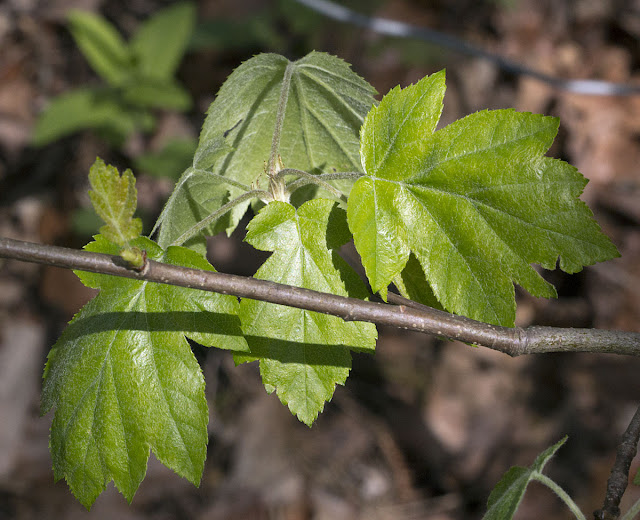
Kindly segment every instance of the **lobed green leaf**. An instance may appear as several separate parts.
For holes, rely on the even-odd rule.
[[[135,178],[129,168],[120,176],[116,168],[106,164],[98,157],[90,169],[89,178],[92,189],[89,194],[94,210],[107,225],[101,227],[100,232],[106,239],[121,246],[126,245],[129,240],[136,238],[142,233],[142,220],[133,217],[137,207],[137,191],[135,187]]]
[[[111,480],[130,502],[144,475],[150,448],[166,466],[197,485],[201,477],[206,451],[208,414],[201,370],[191,351],[185,336],[205,345],[239,351],[247,350],[237,315],[238,303],[235,298],[202,291],[90,273],[77,273],[85,285],[100,289],[100,293],[76,315],[49,354],[45,371],[42,404],[43,413],[55,407],[50,445],[56,479],[65,478],[76,497],[88,508]],[[213,270],[206,260],[191,250],[173,247],[164,251],[145,237],[132,240],[131,245],[147,252],[147,258],[199,269]],[[99,235],[85,249],[95,252],[117,254],[119,247]]]
[[[367,352],[374,351],[377,334],[374,324],[355,322],[346,322],[336,317],[284,306],[246,299],[241,301],[240,314],[243,330],[250,347],[250,354],[235,354],[236,363],[259,360],[263,383],[269,391],[275,390],[279,398],[304,423],[311,425],[328,400],[332,397],[336,384],[344,384],[351,366],[350,349]],[[339,295],[367,298],[367,290],[356,274],[338,255],[336,250],[350,238],[344,211],[338,208],[333,200],[316,199],[305,203],[297,210],[289,204],[275,201],[270,203],[249,223],[246,241],[261,250],[274,252],[258,271],[255,277],[281,283]]]
[[[587,181],[576,169],[566,163],[543,156],[553,141],[559,124],[555,118],[504,110],[477,112],[435,132],[444,92],[444,73],[437,73],[403,90],[393,89],[367,117],[361,133],[361,153],[366,175],[357,181],[350,194],[348,204],[349,225],[372,287],[386,297],[387,286],[401,274],[413,252],[424,272],[424,281],[444,308],[452,312],[494,324],[513,325],[515,314],[514,281],[536,296],[555,297],[555,290],[530,265],[537,263],[548,269],[554,268],[559,258],[559,268],[571,273],[591,264],[618,256],[616,248],[601,231],[588,207],[578,199]]]

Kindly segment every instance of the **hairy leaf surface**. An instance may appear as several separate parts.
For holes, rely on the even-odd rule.
[[[135,178],[129,168],[120,176],[116,168],[106,164],[98,157],[89,172],[89,180],[93,189],[88,192],[93,206],[99,216],[106,224],[100,228],[100,232],[106,239],[119,245],[124,245],[130,240],[139,236],[142,230],[142,220],[133,217],[137,206],[137,192],[135,186]]]
[[[267,389],[275,389],[280,399],[304,423],[311,425],[324,406],[324,402],[331,399],[336,384],[344,384],[351,366],[350,349],[370,352],[374,351],[377,334],[374,324],[346,321],[336,317],[268,303],[245,299],[241,303],[240,317],[251,351],[248,355],[236,355],[236,363],[259,359],[262,378]],[[355,273],[337,254],[336,249],[350,239],[343,210],[337,208],[333,200],[316,199],[305,203],[297,210],[291,205],[280,202],[271,202],[249,224],[246,240],[259,250],[274,251],[272,255],[258,271],[255,277],[281,283],[339,295],[366,298],[368,291]]]
[[[56,479],[64,477],[75,495],[86,507],[90,506],[111,480],[130,502],[144,475],[150,448],[166,466],[197,485],[200,480],[206,452],[208,415],[202,374],[185,336],[205,345],[238,351],[248,350],[241,334],[237,299],[196,290],[90,273],[77,273],[85,285],[100,289],[100,293],[76,315],[50,352],[45,371],[42,406],[43,413],[55,407],[50,445]],[[137,238],[130,243],[146,251],[148,258],[184,266],[208,270],[214,269],[200,255],[188,249],[171,247],[165,252],[147,238]],[[119,248],[99,235],[85,248],[89,251],[116,254]]]
[[[452,312],[495,324],[513,325],[515,314],[514,281],[536,296],[555,297],[555,289],[532,268],[532,262],[552,270],[558,261],[561,269],[572,274],[586,265],[618,256],[616,248],[600,230],[589,209],[579,198],[587,180],[571,165],[544,156],[557,133],[558,119],[510,110],[481,111],[434,132],[441,111],[444,92],[444,73],[438,73],[402,90],[395,87],[368,116],[361,132],[361,156],[366,175],[357,181],[349,195],[348,210],[349,225],[373,289],[385,296],[388,284],[403,271],[412,251],[422,267],[426,281],[444,308]]]
[[[344,61],[323,53],[313,52],[303,58],[293,62],[276,54],[261,54],[245,62],[228,77],[210,108],[201,133],[199,146],[194,159],[193,167],[198,170],[206,170],[230,178],[248,186],[254,184],[266,186],[265,167],[270,157],[278,104],[284,90],[288,96],[278,152],[285,167],[309,171],[360,171],[359,146],[358,133],[366,114],[372,106],[374,90],[369,84],[353,72]],[[184,231],[197,223],[183,209],[173,206],[167,210],[164,221]],[[233,229],[248,207],[248,201],[233,210],[229,231]],[[225,157],[219,158],[217,143],[222,136],[227,137],[232,149]],[[193,190],[190,183],[202,181],[190,177],[180,183],[178,189]],[[230,200],[243,193],[240,188],[229,186]],[[288,71],[292,75],[289,83],[283,81]],[[174,211],[179,212],[181,217],[174,216]]]
[[[208,172],[190,167],[182,174],[156,223],[156,228],[159,228],[158,239],[159,246],[168,247],[193,225],[200,222],[227,202],[229,190],[225,184]],[[199,234],[180,244],[200,252],[204,256],[206,252],[206,246],[205,235],[213,236],[226,228],[227,219],[220,220],[212,223]],[[220,135],[219,148],[219,153],[224,154],[227,146],[224,140]],[[191,223],[187,227],[185,223]]]

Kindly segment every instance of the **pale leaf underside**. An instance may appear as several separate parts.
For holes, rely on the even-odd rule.
[[[278,105],[282,93],[285,71],[288,66],[293,67],[278,151],[285,168],[294,168],[310,172],[333,171],[360,171],[359,146],[359,130],[373,102],[374,88],[353,72],[344,61],[323,53],[313,52],[294,63],[276,54],[261,54],[245,62],[228,77],[210,108],[200,136],[200,142],[194,158],[193,167],[200,172],[209,171],[249,186],[266,187],[265,169],[270,157]],[[199,184],[201,200],[222,202],[216,188],[210,193],[203,180],[191,173],[179,182],[171,203],[163,213],[161,226],[171,226],[172,230],[167,236],[178,236],[201,220],[201,212],[184,209],[188,201],[179,200],[181,190],[194,192],[193,182]],[[249,205],[249,200],[233,209],[230,222],[226,223],[229,232],[235,227]],[[242,194],[242,189],[229,185],[229,201]],[[223,136],[229,148],[221,155],[217,144]],[[203,206],[209,212],[217,210],[216,202]],[[167,246],[167,239],[161,229],[160,245]]]

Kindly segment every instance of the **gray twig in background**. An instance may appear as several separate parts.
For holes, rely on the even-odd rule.
[[[530,77],[548,84],[558,89],[577,94],[607,96],[617,96],[640,95],[640,85],[622,84],[599,80],[583,79],[566,79],[555,77],[528,67],[497,54],[485,50],[473,44],[453,36],[434,30],[380,17],[370,17],[328,0],[295,0],[299,3],[334,20],[358,26],[389,36],[419,39],[464,54],[489,61],[507,72],[517,75]]]

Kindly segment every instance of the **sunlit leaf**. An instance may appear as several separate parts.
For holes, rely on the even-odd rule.
[[[90,169],[89,178],[92,189],[89,193],[93,206],[97,213],[106,224],[100,228],[100,233],[108,240],[119,245],[125,245],[130,240],[139,236],[142,230],[142,220],[133,217],[137,206],[137,192],[135,186],[135,178],[130,170],[126,170],[121,176],[114,166],[106,165],[99,157]]]
[[[578,199],[587,181],[576,169],[567,163],[544,156],[558,129],[558,119],[510,110],[481,111],[434,132],[441,111],[444,92],[444,73],[438,73],[402,90],[396,87],[369,114],[362,129],[361,152],[366,175],[357,181],[349,196],[347,218],[373,290],[385,296],[388,285],[403,271],[412,251],[423,268],[426,281],[443,307],[452,312],[494,324],[513,325],[515,314],[514,281],[536,296],[555,297],[555,289],[532,268],[533,262],[551,270],[558,264],[563,271],[573,273],[588,265],[618,256],[616,248],[601,231],[588,207]]]
[[[186,339],[188,337],[204,345],[240,351],[247,350],[237,315],[238,303],[235,298],[196,290],[90,273],[77,273],[87,286],[100,289],[100,293],[76,315],[50,352],[45,372],[42,402],[42,412],[55,408],[50,445],[56,479],[65,478],[74,495],[89,508],[111,479],[129,502],[144,476],[150,449],[168,467],[197,485],[200,481],[206,452],[208,415],[202,373]],[[208,270],[213,269],[199,254],[185,248],[170,248],[165,252],[147,238],[132,240],[132,245],[146,251],[148,258],[176,265]],[[119,248],[99,235],[85,249],[95,252],[116,254]]]
[[[304,423],[311,425],[328,400],[332,397],[336,384],[344,384],[351,366],[350,349],[368,352],[374,351],[377,334],[374,325],[368,323],[346,322],[340,318],[289,307],[251,300],[243,298],[240,313],[243,329],[251,350],[250,354],[236,355],[236,362],[260,360],[260,369],[264,385],[270,390],[274,389],[282,402]],[[304,203],[297,211],[293,206],[280,202],[271,202],[249,224],[246,240],[256,248],[274,253],[258,271],[256,277],[281,283],[339,295],[366,298],[367,291],[358,277],[336,253],[336,249],[350,238],[343,209],[336,208],[334,201],[318,199]]]

